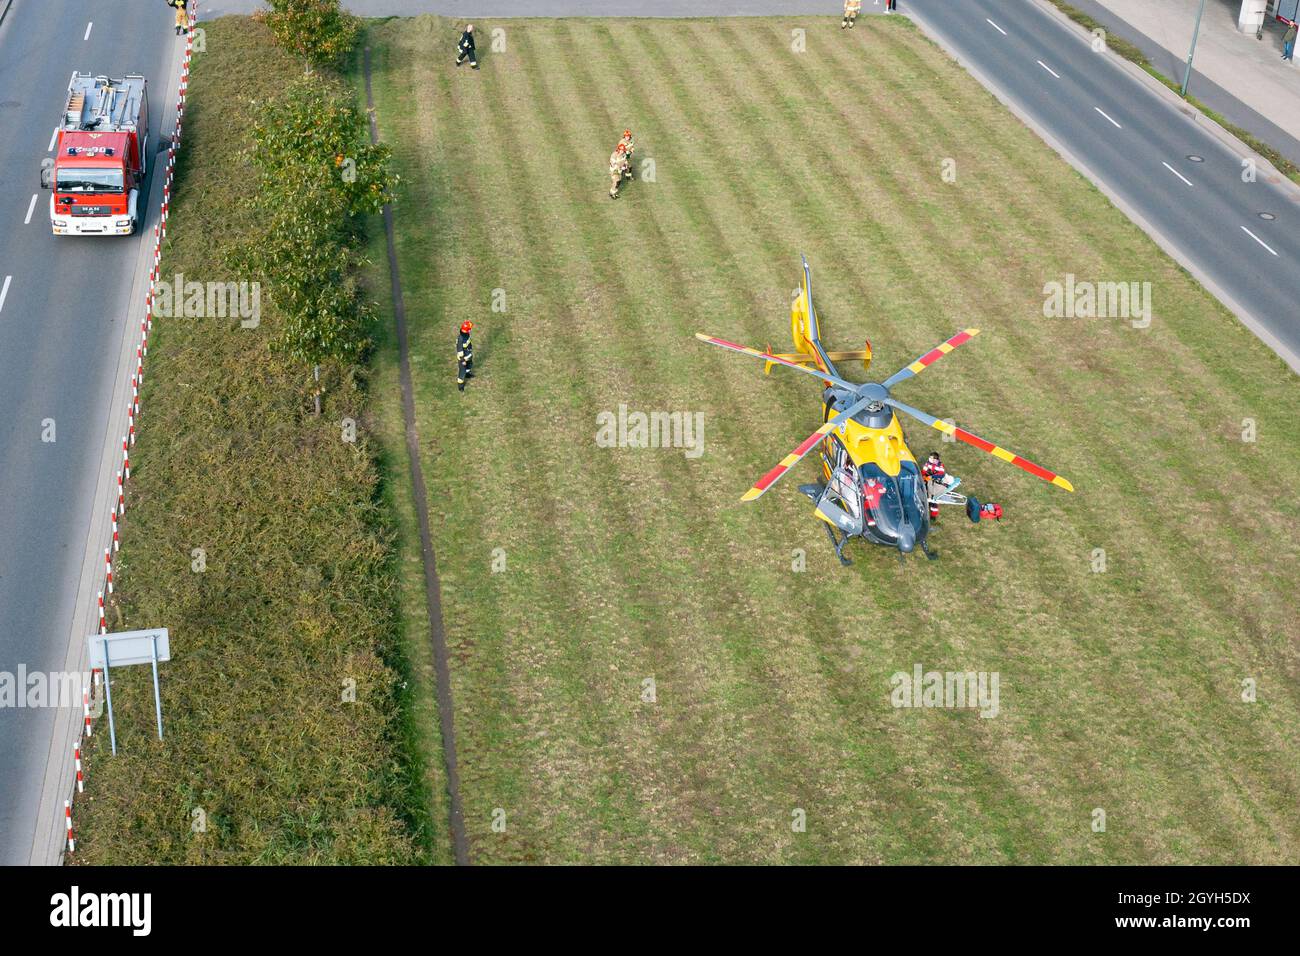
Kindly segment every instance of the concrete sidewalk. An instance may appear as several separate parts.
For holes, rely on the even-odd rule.
[[[1208,0],[1198,40],[1189,93],[1232,123],[1244,129],[1275,148],[1292,161],[1300,165],[1300,65],[1280,59],[1285,25],[1270,18],[1259,41],[1253,31],[1245,35],[1236,29],[1241,0]],[[1091,16],[1112,33],[1138,46],[1159,72],[1176,82],[1181,82],[1200,0],[1068,0],[1072,5]]]

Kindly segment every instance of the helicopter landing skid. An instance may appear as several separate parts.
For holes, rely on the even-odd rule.
[[[835,550],[837,557],[843,567],[851,566],[853,562],[842,554],[844,545],[848,542],[850,536],[846,534],[842,538],[837,540],[835,532],[829,525],[825,525],[825,529]]]

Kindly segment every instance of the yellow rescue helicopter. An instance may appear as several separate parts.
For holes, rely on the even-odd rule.
[[[898,550],[900,560],[918,546],[931,560],[938,556],[927,544],[932,515],[940,504],[963,505],[972,521],[979,521],[981,504],[953,491],[960,480],[944,474],[924,474],[906,443],[896,411],[900,411],[960,441],[983,450],[1069,492],[1075,490],[1068,480],[976,435],[892,398],[890,389],[917,374],[979,333],[979,329],[966,328],[881,382],[855,384],[840,377],[833,361],[859,360],[869,369],[872,355],[869,341],[862,351],[828,352],[821,345],[818,320],[813,303],[811,271],[804,257],[802,286],[792,306],[791,323],[795,353],[764,352],[698,332],[695,337],[707,343],[761,359],[767,374],[777,364],[817,377],[823,382],[823,424],[747,491],[741,501],[758,499],[815,447],[821,446],[822,482],[802,485],[799,490],[813,501],[842,565],[851,564],[843,552],[846,542],[855,537]]]

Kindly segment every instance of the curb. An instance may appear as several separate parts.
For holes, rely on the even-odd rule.
[[[942,35],[912,9],[906,13],[925,35],[987,90],[1018,119],[1048,146],[1089,181],[1121,212],[1180,266],[1185,269],[1239,321],[1294,372],[1300,373],[1300,356],[1277,338],[1255,315],[1239,303],[1173,241],[1149,223],[1143,215],[1125,200],[1064,144],[1044,128],[981,70],[948,47]],[[1252,156],[1294,190],[1287,198],[1300,201],[1300,187],[1276,171],[1274,167],[1212,121],[1186,103],[1136,65],[1113,54],[1109,49],[1105,52],[1123,67],[1131,68],[1145,81],[1170,97],[1191,115],[1201,117],[1207,128],[1217,128],[1231,151],[1244,150],[1239,157]],[[1034,0],[1070,25],[1077,36],[1087,37],[1080,26],[1043,0]]]

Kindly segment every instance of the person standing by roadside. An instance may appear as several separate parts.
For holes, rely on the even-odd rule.
[[[1284,49],[1281,59],[1288,60],[1293,60],[1295,46],[1298,32],[1296,22],[1292,22],[1283,37]]]
[[[852,28],[861,8],[861,0],[845,0],[841,28]]]
[[[181,35],[187,32],[188,28],[188,19],[187,4],[188,0],[167,0],[169,6],[175,8],[175,31],[176,35]]]

